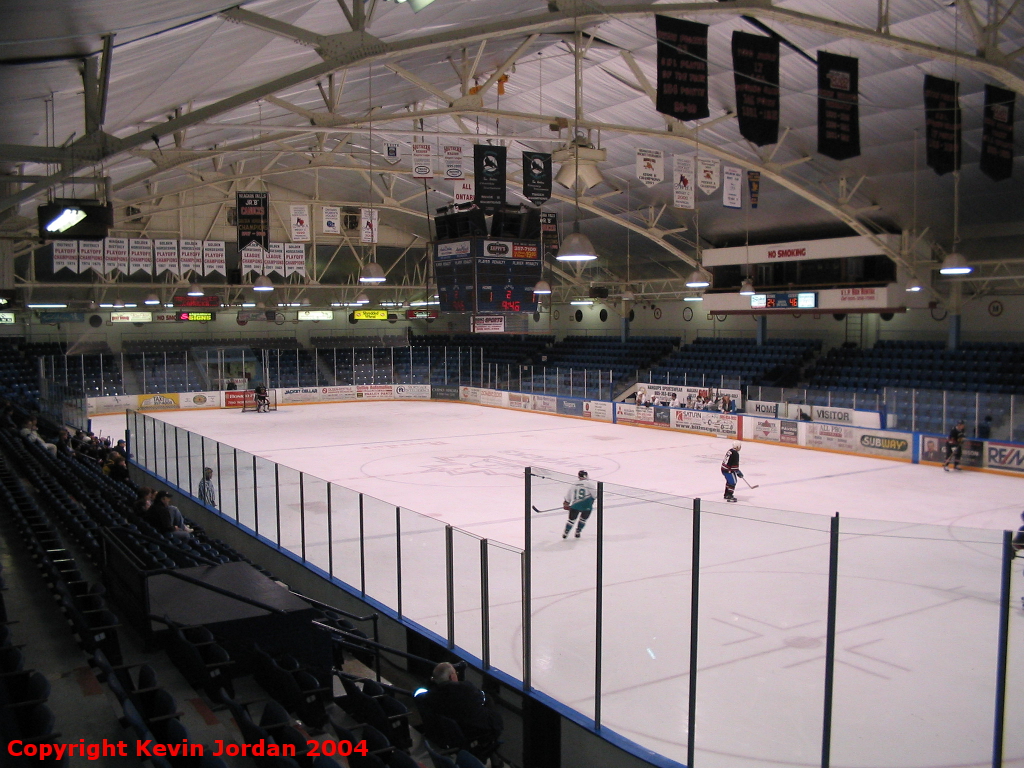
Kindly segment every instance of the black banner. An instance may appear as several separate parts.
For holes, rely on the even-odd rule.
[[[486,213],[492,213],[504,204],[506,199],[506,147],[481,144],[476,144],[474,150],[475,192],[477,205]]]
[[[552,187],[552,168],[551,155],[547,153],[531,152],[523,151],[523,193],[526,198],[536,205],[541,205],[550,198]]]
[[[926,125],[926,164],[940,175],[961,169],[961,130],[962,120],[959,102],[959,83],[927,74],[924,81],[924,98]]]
[[[560,245],[557,224],[557,212],[541,212],[541,226],[542,260],[553,260],[557,255]]]
[[[255,244],[267,251],[269,243],[269,197],[267,192],[236,192],[236,227],[239,252],[250,244]]]
[[[709,117],[708,101],[707,25],[656,15],[657,53],[657,92],[656,107],[658,111],[684,121],[689,121]]]
[[[983,127],[982,150],[980,165],[980,170],[996,182],[1012,176],[1014,145],[1014,122],[1015,92],[991,85],[986,85]]]
[[[750,202],[750,207],[755,210],[758,206],[761,177],[761,173],[757,171],[747,171],[748,190],[748,194]]]
[[[850,57],[819,51],[818,56],[818,152],[833,159],[842,160],[860,155],[858,87],[858,59]]]
[[[777,39],[735,31],[732,37],[732,50],[737,111],[740,131],[742,136],[758,146],[778,143],[779,111],[779,43]]]

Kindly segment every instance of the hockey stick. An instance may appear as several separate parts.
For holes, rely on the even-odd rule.
[[[563,509],[562,507],[558,507],[550,509],[543,510],[539,509],[535,506],[532,506],[533,511],[536,513],[545,513],[549,512]]]
[[[757,484],[752,485],[744,478],[746,477],[741,477],[746,485],[751,489],[755,489],[759,487],[759,485]]]

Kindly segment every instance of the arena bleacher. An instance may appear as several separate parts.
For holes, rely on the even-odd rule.
[[[821,340],[769,339],[759,346],[753,338],[719,338],[699,337],[691,344],[683,347],[670,355],[651,370],[652,383],[696,384],[717,383],[726,379],[745,385],[769,385],[782,386],[796,382],[802,366],[821,349]]]

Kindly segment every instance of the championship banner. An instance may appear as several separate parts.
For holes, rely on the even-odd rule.
[[[53,242],[53,273],[55,274],[60,270],[65,268],[76,274],[79,270],[79,264],[78,260],[79,250],[79,242],[76,240],[58,240]]]
[[[284,243],[285,269],[285,277],[289,276],[293,274],[306,275],[305,254],[305,246],[300,243]]]
[[[306,242],[310,240],[309,206],[301,204],[289,205],[290,217],[290,239],[294,242]]]
[[[779,120],[779,43],[777,39],[735,31],[732,37],[732,52],[738,121],[741,135],[758,146],[777,143]]]
[[[664,180],[664,154],[662,150],[657,150],[641,148],[636,148],[636,176],[646,187],[653,187]]]
[[[545,153],[524,151],[522,155],[523,161],[523,194],[532,203],[539,206],[550,199],[552,187],[552,169],[551,154]]]
[[[731,208],[742,208],[742,168],[726,166],[723,169],[723,206]]]
[[[704,158],[698,157],[696,160],[697,184],[698,188],[707,195],[713,194],[720,187],[720,160],[716,158]]]
[[[153,241],[145,238],[141,239],[134,238],[129,240],[129,274],[134,274],[141,271],[149,274],[153,274]]]
[[[401,156],[400,146],[398,143],[390,142],[386,142],[384,145],[384,159],[390,164],[396,164],[400,162]]]
[[[557,225],[557,212],[541,212],[541,243],[543,251],[542,264],[544,259],[555,259],[560,246]]]
[[[270,243],[268,250],[264,257],[263,265],[264,269],[264,274],[275,272],[283,277],[285,274],[285,247],[284,243]]]
[[[445,167],[444,177],[447,179],[458,180],[465,178],[463,167],[463,147],[460,145],[444,145],[443,148]]]
[[[927,74],[924,81],[924,98],[926,121],[926,164],[939,175],[961,169],[961,110],[959,104],[959,83]]]
[[[203,258],[203,275],[209,275],[214,272],[218,272],[223,275],[227,275],[226,260],[226,249],[224,241],[203,241],[202,260]],[[261,254],[266,252],[261,248]]]
[[[269,196],[267,192],[241,192],[236,192],[236,218],[237,246],[240,252],[252,245],[258,246],[261,250],[265,250],[269,243]]]
[[[412,178],[417,179],[429,179],[433,178],[432,158],[432,145],[424,143],[412,143],[412,161],[413,169]]]
[[[475,144],[474,149],[474,166],[476,190],[476,203],[486,213],[492,213],[504,204],[506,199],[506,147],[481,144]]]
[[[694,156],[674,155],[673,196],[673,204],[675,208],[694,209],[695,205],[694,184]]]
[[[128,242],[127,238],[111,238],[109,237],[104,239],[103,243],[104,255],[104,273],[109,274],[115,269],[119,270],[122,274],[127,274],[129,266],[128,246]]]
[[[169,271],[176,276],[180,274],[179,268],[178,241],[170,239],[156,239],[154,242],[154,260],[155,262],[154,277],[166,271]],[[198,241],[182,241],[182,244],[187,243],[200,242]]]
[[[819,51],[818,56],[818,152],[833,159],[842,160],[860,155],[858,88],[859,84],[858,59],[850,57]]]
[[[366,244],[377,244],[378,238],[379,210],[370,208],[360,208],[360,219],[361,243]]]
[[[199,240],[180,240],[179,257],[179,274],[184,275],[187,271],[192,270],[199,271],[202,266],[203,241]]]
[[[761,178],[761,172],[755,171],[747,171],[748,191],[750,202],[750,207],[755,210],[758,206],[760,184]]]
[[[265,263],[265,252],[257,245],[251,244],[239,251],[239,263],[242,274],[253,272],[264,274],[269,270]]]
[[[471,203],[475,202],[475,185],[473,181],[468,180],[456,181],[453,186],[454,204],[458,205],[464,203]]]
[[[322,224],[323,232],[327,234],[340,235],[341,229],[341,211],[340,207],[334,206],[322,206],[323,223]]]
[[[1012,176],[1014,148],[1014,122],[1015,92],[991,85],[986,85],[980,170],[996,182]]]
[[[657,111],[684,121],[689,121],[709,117],[708,94],[708,66],[707,25],[656,15],[657,55],[658,64],[656,106]]]
[[[97,274],[102,274],[103,268],[103,242],[99,240],[83,240],[79,242],[79,272],[84,273],[90,269],[94,270]]]

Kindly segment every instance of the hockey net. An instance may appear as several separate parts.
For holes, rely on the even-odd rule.
[[[265,404],[258,401],[254,390],[245,390],[242,394],[242,412],[277,411],[276,389],[267,389]]]

